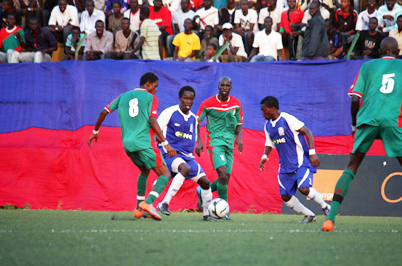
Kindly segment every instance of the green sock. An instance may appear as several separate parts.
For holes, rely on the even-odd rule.
[[[146,184],[148,176],[142,173],[141,172],[137,180],[137,209],[140,202],[145,200]]]
[[[151,204],[152,204],[164,189],[167,184],[169,180],[167,177],[162,175],[161,177],[160,175],[156,181],[156,182],[152,188],[152,190],[148,196],[147,200],[146,198],[146,203]]]
[[[216,179],[211,183],[210,184],[210,185],[212,192],[217,191],[217,187],[218,179]]]
[[[218,182],[217,181],[217,185],[216,183],[219,198],[221,198],[227,201],[227,185],[223,185]]]
[[[331,204],[331,209],[326,219],[335,222],[335,217],[338,212],[338,211],[343,200],[347,193],[351,183],[355,176],[353,172],[347,169],[346,169],[338,181],[336,185],[333,200]]]

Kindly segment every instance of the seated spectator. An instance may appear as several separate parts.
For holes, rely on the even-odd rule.
[[[67,40],[65,46],[66,46],[64,58],[63,60],[75,60],[75,55],[77,50],[79,51],[78,54],[78,60],[82,60],[82,55],[83,57],[84,50],[86,43],[86,38],[85,33],[81,33],[80,28],[78,27],[73,27],[71,32],[72,33],[68,35]]]
[[[320,4],[318,1],[314,1],[310,4],[309,11],[312,17],[309,21],[304,34],[302,52],[302,57],[306,60],[322,60],[328,57],[329,49],[329,43],[324,20],[320,13]]]
[[[173,13],[178,11],[179,9],[180,11],[180,5],[181,1],[179,0],[163,0],[163,6],[165,6],[173,15]]]
[[[377,16],[379,23],[379,30],[383,32],[389,32],[392,30],[397,28],[396,20],[399,15],[402,15],[402,8],[397,2],[396,4],[396,0],[386,0],[386,4],[382,5],[378,10]]]
[[[77,9],[78,13],[79,21],[81,18],[82,12],[84,12],[86,8],[86,0],[73,0],[73,3]]]
[[[9,14],[13,14],[15,16],[16,20],[16,25],[21,27],[21,14],[18,10],[14,8],[13,4],[13,0],[4,0],[3,3],[3,12],[1,12],[1,23],[0,28],[5,28],[7,23],[7,18]]]
[[[176,35],[177,34],[184,31],[184,21],[187,19],[194,19],[195,15],[195,13],[193,10],[189,9],[189,5],[190,1],[188,0],[181,0],[181,9],[173,13],[172,18],[175,31]]]
[[[208,62],[219,62],[219,59],[218,58],[214,59],[217,52],[217,46],[214,44],[208,44],[207,49],[207,54],[206,52],[207,58],[208,59],[204,61]]]
[[[272,30],[279,32],[279,27],[281,20],[281,15],[283,11],[283,9],[282,8],[277,6],[276,4],[276,0],[267,0],[267,7],[261,9],[258,20],[260,30],[264,30],[265,28],[265,18],[269,16],[272,20],[273,22],[272,26]]]
[[[216,26],[219,32],[220,35],[223,30],[222,27],[224,23],[231,23],[234,27],[235,25],[234,21],[235,17],[235,13],[236,9],[235,4],[235,0],[227,0],[227,5],[222,7],[218,10],[219,24]]]
[[[310,6],[312,2],[318,2],[320,5],[320,10],[319,8],[320,13],[324,20],[330,18],[330,12],[325,8],[324,8],[318,0],[312,0],[310,4]],[[302,23],[307,25],[308,21],[312,18],[312,15],[310,13],[310,9],[306,10],[308,11],[304,11],[304,16],[302,22]],[[306,28],[302,29],[305,30],[305,29]]]
[[[113,4],[113,13],[108,19],[108,25],[107,30],[111,32],[115,35],[117,31],[121,30],[121,22],[123,18],[123,14],[121,12],[122,5],[121,2],[117,1],[116,0]]]
[[[11,13],[12,14],[8,14],[7,21],[7,27],[0,29],[0,48],[3,48],[4,53],[5,51],[6,58],[3,58],[5,62],[11,62],[12,54],[16,51],[22,51],[23,48],[26,48],[24,33],[23,28],[16,26],[16,20],[15,15]]]
[[[192,32],[193,26],[193,21],[190,19],[186,19],[184,23],[184,31],[176,35],[173,41],[174,49],[173,60],[178,61],[194,62],[197,54],[201,47],[199,38],[196,34]]]
[[[296,56],[298,40],[298,36],[294,34],[292,36],[292,32],[297,32],[300,28],[296,26],[301,23],[304,16],[304,11],[298,10],[296,4],[296,0],[288,0],[288,10],[283,12],[281,16],[280,29],[280,34],[282,35],[283,45],[288,48],[289,52],[289,60],[296,60]]]
[[[95,25],[96,31],[88,35],[84,52],[83,59],[84,61],[91,60],[95,60],[104,59],[106,53],[112,51],[113,41],[113,34],[105,30],[104,21],[98,20]]]
[[[225,23],[223,26],[223,33],[219,37],[219,46],[223,48],[226,44],[228,46],[220,56],[221,60],[220,61],[224,63],[231,62],[245,62],[247,58],[247,54],[245,51],[244,45],[241,36],[233,32],[233,26],[229,23]]]
[[[39,21],[41,25],[42,23],[42,12],[44,9],[44,0],[37,0],[35,1],[31,0],[31,1],[24,2],[26,1],[20,1],[22,14],[25,18],[25,23],[24,27],[29,29],[29,22],[32,17],[36,17]]]
[[[236,27],[234,31],[238,34],[243,37],[246,51],[247,55],[250,53],[252,44],[254,39],[254,28],[257,24],[257,18],[258,16],[256,11],[252,9],[249,9],[249,4],[248,0],[241,0],[240,5],[241,9],[236,11],[235,19],[235,23]]]
[[[204,33],[205,27],[208,25],[213,26],[211,27],[215,29],[215,28],[219,23],[218,11],[216,8],[212,6],[212,0],[204,0],[204,7],[197,10],[194,19],[196,24],[198,25],[198,29],[195,30],[200,33],[197,34],[201,37]]]
[[[342,0],[341,3],[342,8],[338,10],[335,14],[335,18],[337,26],[337,29],[342,33],[348,35],[354,34],[355,33],[356,23],[358,15],[356,11],[350,6],[350,0]]]
[[[118,31],[115,36],[114,52],[110,52],[106,54],[106,58],[111,59],[119,60],[124,59],[138,59],[139,51],[135,54],[130,55],[132,50],[134,46],[139,42],[139,36],[138,32],[130,30],[130,22],[128,18],[122,18],[122,30]]]
[[[105,9],[106,4],[106,0],[94,0],[95,7],[97,10],[104,11]]]
[[[356,31],[368,30],[369,28],[369,22],[370,18],[375,17],[377,16],[376,1],[377,0],[368,0],[367,9],[359,13],[358,18],[356,24]]]
[[[105,16],[104,12],[101,11],[96,9],[93,0],[87,0],[86,3],[86,10],[82,12],[81,19],[80,28],[81,32],[86,32],[89,36],[89,34],[95,31],[95,25],[96,21],[101,20],[105,23]]]
[[[340,59],[344,56],[345,53],[343,37],[341,33],[335,28],[331,19],[326,19],[325,22],[326,29],[329,41],[329,54],[328,58],[331,60]]]
[[[276,61],[279,57],[279,60],[284,60],[284,57],[282,53],[283,48],[281,35],[277,32],[272,30],[272,24],[273,22],[271,17],[266,17],[264,21],[265,29],[261,31],[257,32],[255,38],[254,37],[253,49],[250,55],[247,60],[248,62],[267,61]]]
[[[399,15],[397,18],[397,28],[390,31],[389,36],[390,37],[394,38],[397,41],[399,50],[399,54],[398,58],[401,58],[402,56],[402,15]]]
[[[120,12],[123,13],[127,10],[129,6],[128,5],[128,0],[106,0],[105,9],[104,8],[107,19],[108,18],[114,14],[114,11],[113,6],[116,1],[121,3],[121,8]]]
[[[370,19],[369,26],[369,30],[364,30],[360,32],[359,38],[356,44],[356,56],[360,59],[364,59],[379,58],[380,56],[379,49],[380,51],[380,44],[384,37],[382,33],[376,30],[378,25],[378,18],[374,17]]]
[[[328,14],[333,13],[335,13],[337,9],[341,7],[340,3],[338,2],[341,0],[322,0],[324,1],[320,1],[321,7],[321,14],[324,18],[323,10],[324,8],[327,12],[328,10]],[[303,1],[303,2],[300,6],[300,10],[305,12],[309,9],[309,5],[310,5],[312,1],[310,0],[306,0],[308,1]],[[300,0],[299,1],[300,3]]]
[[[31,62],[40,63],[43,61],[51,61],[52,57],[52,52],[57,50],[57,41],[54,36],[47,28],[43,27],[43,28],[39,27],[39,22],[36,17],[32,17],[30,21],[30,29],[25,29],[25,37],[27,49],[23,52],[14,52],[11,59],[12,63],[21,62]]]
[[[130,30],[136,32],[138,32],[140,27],[140,18],[139,16],[140,10],[138,2],[138,0],[130,0],[130,9],[125,12],[124,13],[124,17],[129,18],[130,22]]]
[[[47,27],[48,25],[49,20],[51,12],[58,4],[58,0],[45,0],[44,3],[44,8],[41,13],[42,19],[42,23],[43,27]]]
[[[162,46],[161,41],[159,37],[161,33],[156,23],[149,19],[150,11],[148,7],[145,6],[140,8],[140,19],[142,22],[140,29],[140,40],[131,52],[130,57],[142,48],[142,58],[144,59],[161,60],[162,56]]]
[[[150,12],[149,19],[154,21],[157,26],[158,26],[160,31],[161,31],[161,37],[160,35],[162,45],[167,48],[168,56],[170,56],[173,52],[167,44],[167,36],[171,35],[173,34],[172,23],[172,17],[171,13],[166,7],[162,5],[162,0],[154,0],[154,6],[149,7]]]
[[[208,45],[211,44],[218,46],[218,39],[214,37],[213,36],[213,30],[212,26],[208,25],[207,25],[205,29],[205,37],[201,42],[201,53],[200,51],[201,57],[201,61],[207,61],[209,58],[207,54]]]
[[[79,28],[78,13],[76,7],[71,5],[67,5],[67,0],[59,0],[58,6],[54,7],[52,11],[50,16],[48,29],[54,34],[56,38],[59,43],[66,43],[67,37],[71,32],[72,26],[78,26]]]

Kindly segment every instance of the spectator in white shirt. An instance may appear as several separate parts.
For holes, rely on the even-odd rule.
[[[233,32],[233,28],[232,24],[227,22],[222,25],[223,32],[221,36],[220,34],[218,42],[220,47],[225,46],[223,45],[228,44],[227,48],[224,52],[220,57],[222,63],[231,62],[245,62],[247,57],[247,53],[245,51],[243,42],[241,36]]]
[[[138,0],[130,0],[130,9],[124,12],[124,17],[129,19],[130,21],[130,30],[136,32],[138,32],[140,28],[140,15],[139,17],[140,10]]]
[[[235,11],[235,17],[234,22],[236,26],[235,32],[240,35],[243,36],[246,50],[247,53],[251,53],[250,52],[254,37],[254,28],[257,32],[256,24],[257,26],[257,18],[258,16],[256,11],[252,9],[249,9],[249,4],[248,0],[241,0],[240,5],[241,9]]]
[[[262,30],[265,28],[264,23],[265,18],[269,16],[270,17],[271,17],[273,22],[272,27],[273,30],[278,32],[279,31],[279,27],[281,20],[281,15],[283,11],[283,9],[282,8],[276,5],[276,0],[267,0],[267,3],[268,7],[264,8],[261,9],[258,20],[259,25],[259,29]]]
[[[176,34],[177,34],[184,31],[184,21],[189,18],[193,20],[196,14],[193,10],[189,9],[190,1],[188,0],[181,0],[181,9],[173,13],[172,18],[173,22],[173,26],[175,33]]]
[[[105,16],[104,12],[101,11],[96,9],[93,0],[87,0],[86,3],[86,10],[82,12],[81,19],[80,28],[81,32],[85,32],[89,34],[95,31],[95,24],[97,20],[101,20],[105,23]]]
[[[251,62],[264,61],[276,61],[278,57],[280,61],[285,59],[282,53],[283,46],[282,43],[282,36],[277,32],[272,30],[272,18],[266,17],[264,21],[265,29],[256,33],[253,45],[253,49],[250,55],[247,60]]]
[[[205,26],[209,25],[213,27],[214,29],[219,23],[219,21],[218,10],[212,6],[212,0],[204,0],[204,8],[199,9],[196,11],[196,15],[194,18],[196,23],[199,24],[200,31],[201,35],[205,29]]]
[[[59,43],[66,43],[67,37],[71,32],[73,26],[79,26],[78,16],[78,12],[75,6],[67,5],[67,0],[59,0],[58,5],[54,7],[52,11],[50,16],[48,29],[54,34]]]
[[[368,5],[367,9],[359,13],[355,29],[356,31],[369,30],[369,22],[370,18],[375,17],[376,17],[377,13],[377,11],[375,7],[376,5],[376,0],[368,0]]]
[[[180,2],[182,1],[178,0],[163,0],[162,2],[164,6],[168,8],[170,10],[172,14],[177,11],[180,10]]]

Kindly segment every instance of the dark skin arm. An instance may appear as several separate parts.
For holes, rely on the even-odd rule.
[[[302,128],[298,130],[298,132],[306,136],[307,141],[310,149],[314,149],[314,141],[313,136],[310,130],[305,126],[302,127]],[[320,162],[316,154],[309,156],[310,162],[313,166],[318,167],[320,166]]]
[[[108,113],[105,109],[100,113],[95,126],[95,131],[98,131],[101,125],[106,117]],[[88,142],[89,147],[91,148],[91,142],[94,138],[96,143],[98,139],[98,134],[92,134],[89,139]]]
[[[242,125],[240,124],[241,125],[237,125],[235,133],[236,133],[236,137],[235,140],[234,145],[235,149],[237,145],[238,152],[239,151],[241,153],[243,149],[243,143],[241,139],[242,131]]]
[[[259,50],[259,48],[253,48],[253,49],[250,54],[248,58],[247,57],[247,62],[251,62],[249,61],[251,60],[253,56],[257,54]]]
[[[352,124],[354,126],[356,126],[356,120],[357,114],[360,108],[360,97],[353,95],[352,97],[351,106]]]
[[[160,142],[165,142],[166,140],[161,130],[157,121],[157,118],[153,116],[149,117],[149,122],[151,127],[155,133],[158,139],[162,141]],[[168,144],[165,147],[168,153],[168,157],[178,156],[175,150]]]
[[[140,37],[140,40],[139,41],[135,47],[127,58],[132,58],[130,57],[141,48],[145,41],[145,38],[144,37]]]
[[[261,159],[259,165],[261,171],[262,169],[262,172],[265,168],[264,164],[270,159],[266,158],[265,159]],[[268,156],[272,150],[272,147],[266,146],[265,145],[264,154]]]
[[[200,151],[204,152],[203,149],[203,145],[200,135],[200,128],[198,123],[197,125],[197,133],[198,131],[197,138],[196,153],[200,158],[201,154]]]

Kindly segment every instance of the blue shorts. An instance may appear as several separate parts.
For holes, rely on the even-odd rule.
[[[278,175],[278,179],[280,195],[286,195],[293,196],[296,192],[298,188],[303,187],[312,187],[313,181],[313,173],[307,165],[307,167],[303,166],[297,170],[293,173],[281,173]]]
[[[179,172],[178,169],[179,165],[183,163],[187,163],[190,167],[190,170],[191,168],[189,175],[184,179],[191,179],[197,182],[201,177],[206,176],[206,175],[199,163],[192,158],[179,153],[178,152],[177,157],[172,157],[170,158],[164,155],[164,159],[166,163],[168,168],[171,172],[171,173],[175,174]]]

